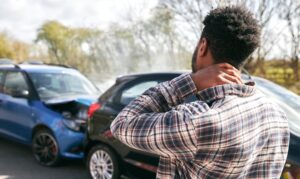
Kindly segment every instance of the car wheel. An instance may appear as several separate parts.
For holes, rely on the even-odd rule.
[[[32,140],[32,149],[34,157],[41,165],[48,166],[54,166],[58,164],[60,160],[58,153],[59,153],[59,148],[56,140],[52,133],[51,134],[50,130],[44,129],[42,130],[40,130],[34,134],[34,136]]]
[[[116,155],[110,149],[103,145],[97,145],[92,148],[89,152],[87,158],[87,165],[89,172],[90,177],[94,179],[119,179],[120,175],[120,173]]]

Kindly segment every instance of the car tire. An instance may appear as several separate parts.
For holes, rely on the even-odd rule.
[[[59,152],[59,147],[57,142],[54,136],[50,130],[46,129],[42,129],[42,130],[37,131],[34,135],[32,139],[32,150],[34,157],[40,165],[51,167],[58,165],[60,161]]]
[[[91,149],[88,153],[87,160],[86,160],[90,178],[95,179],[101,179],[99,178],[108,179],[119,179],[120,177],[120,172],[117,157],[113,151],[107,147],[103,145],[99,144],[91,148]]]

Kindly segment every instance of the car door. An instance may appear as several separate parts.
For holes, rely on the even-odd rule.
[[[10,137],[18,140],[21,142],[28,143],[31,139],[31,126],[33,126],[33,120],[32,122],[33,117],[31,104],[30,99],[20,95],[16,97],[16,91],[22,91],[30,93],[29,88],[26,77],[22,72],[16,71],[10,71],[6,73],[3,85],[3,100],[1,106],[1,112],[2,124],[0,124],[2,126],[2,130],[6,135]]]

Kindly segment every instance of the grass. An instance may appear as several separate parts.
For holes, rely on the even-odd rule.
[[[265,70],[265,74],[261,74],[258,70],[254,73],[254,75],[263,77],[285,87],[299,95],[300,95],[300,81],[296,81],[294,77],[293,70],[292,68],[288,67],[281,66],[277,64],[275,65],[269,64],[267,62],[264,68]]]

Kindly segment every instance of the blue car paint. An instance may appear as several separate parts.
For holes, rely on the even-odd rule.
[[[63,116],[60,114],[52,110],[45,106],[45,104],[40,102],[38,109],[41,110],[36,113],[39,115],[39,120],[37,125],[43,125],[53,129],[53,134],[57,141],[59,146],[60,156],[68,158],[81,158],[85,155],[84,154],[83,152],[75,153],[71,153],[70,150],[74,147],[79,147],[83,145],[83,142],[85,138],[85,134],[81,132],[78,132],[71,130],[64,125],[62,120]],[[95,100],[85,100],[84,104],[88,105],[92,104]]]
[[[87,105],[85,106],[90,106],[91,104],[91,102],[95,102],[95,98],[96,100],[97,96],[84,96],[80,95],[82,96],[69,96],[57,98],[52,99],[48,100],[45,101],[46,104],[54,104],[65,103],[74,101],[80,104]]]
[[[27,144],[29,141],[29,139],[31,128],[29,128],[33,125],[32,114],[32,107],[31,102],[25,99],[12,98],[11,96],[5,95],[1,95],[3,101],[1,105],[1,110],[2,108],[1,115],[1,126],[2,130],[1,130],[4,135],[9,136],[17,141]],[[10,112],[14,110],[14,113]]]
[[[82,151],[72,152],[71,149],[81,147],[85,138],[85,134],[82,132],[74,131],[65,126],[63,122],[64,117],[59,113],[47,107],[47,103],[45,101],[37,100],[31,100],[19,98],[15,98],[0,92],[0,135],[4,137],[31,146],[34,129],[38,126],[44,126],[51,130],[58,143],[59,149],[59,154],[61,157],[78,159],[83,158],[84,155]],[[28,66],[24,69],[20,69],[20,72],[52,72],[58,73],[67,71],[69,73],[78,73],[78,71],[71,69],[67,69],[60,67],[44,66],[40,68]],[[81,96],[71,96],[73,97],[68,99],[60,98],[60,103],[75,101],[88,107],[91,104],[98,99],[94,96],[85,97]],[[52,100],[52,104],[56,103]]]
[[[69,151],[74,147],[78,147],[82,146],[85,136],[85,134],[81,132],[77,132],[70,129],[65,126],[62,121],[64,117],[60,114],[50,109],[42,102],[37,101],[39,102],[35,102],[35,112],[34,112],[36,116],[36,122],[32,128],[36,126],[41,126],[39,125],[45,126],[50,129],[51,129],[58,143],[59,149],[59,155],[66,158],[80,158],[84,157],[82,152],[73,154]],[[92,103],[92,101],[89,102]],[[31,135],[33,135],[32,132]],[[30,143],[31,145],[31,140]]]

